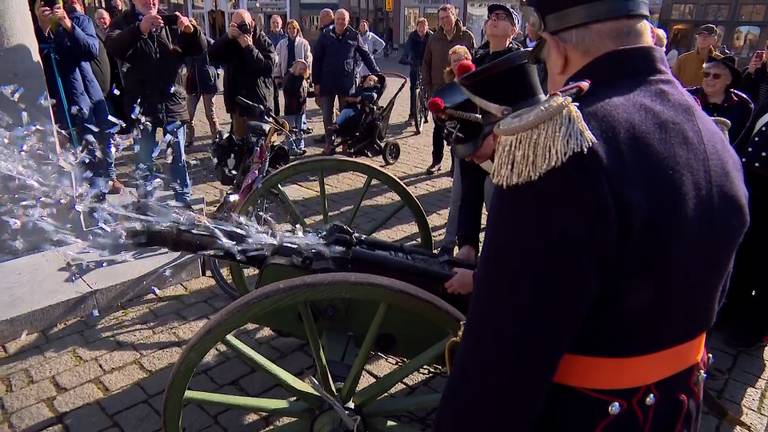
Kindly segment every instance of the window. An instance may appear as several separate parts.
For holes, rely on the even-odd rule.
[[[713,4],[711,5],[707,5],[706,8],[705,19],[711,21],[721,21],[728,20],[728,16],[730,11],[730,5],[726,4]]]
[[[695,4],[683,4],[679,3],[677,4],[673,4],[671,18],[674,19],[690,20],[694,19],[695,13]]]
[[[741,5],[739,9],[739,15],[738,20],[743,21],[762,21],[765,19],[767,6],[763,4],[751,4],[747,5]]]

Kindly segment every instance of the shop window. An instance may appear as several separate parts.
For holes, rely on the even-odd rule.
[[[695,13],[695,5],[689,3],[685,4],[681,3],[677,3],[672,5],[672,9],[671,18],[673,19],[690,20],[694,19]]]
[[[740,57],[748,57],[754,50],[758,48],[758,42],[760,38],[761,31],[760,27],[754,26],[739,26],[734,31],[731,42],[731,48],[735,56]]]
[[[705,19],[709,21],[723,21],[728,20],[729,16],[730,9],[730,5],[726,4],[713,4],[706,6]]]
[[[738,21],[763,21],[766,16],[766,10],[767,6],[764,4],[748,4],[746,5],[741,5],[739,9],[739,14]]]

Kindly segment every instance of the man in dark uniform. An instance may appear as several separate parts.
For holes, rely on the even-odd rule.
[[[541,0],[529,1],[543,20],[543,54],[552,91],[572,82],[589,81],[592,86],[577,99],[578,111],[567,99],[550,97],[545,103],[557,114],[540,123],[517,113],[501,121],[487,141],[495,145],[493,179],[496,184],[465,331],[436,420],[436,431],[698,431],[705,363],[704,336],[712,324],[727,287],[734,254],[748,223],[746,196],[739,161],[719,128],[700,110],[671,75],[662,51],[651,45],[648,1]]]

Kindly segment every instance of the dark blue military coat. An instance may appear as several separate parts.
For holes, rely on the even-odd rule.
[[[697,365],[651,386],[617,391],[587,391],[551,383],[562,356],[566,353],[600,357],[628,357],[653,353],[687,342],[711,327],[727,286],[734,254],[748,223],[747,200],[740,163],[724,135],[670,74],[663,51],[652,47],[631,47],[610,52],[592,61],[573,76],[572,81],[590,80],[592,88],[577,101],[585,120],[598,141],[585,153],[578,153],[534,181],[494,191],[467,324],[453,372],[446,387],[436,424],[437,431],[594,431],[658,431],[693,430],[698,420],[701,386],[696,382]]]

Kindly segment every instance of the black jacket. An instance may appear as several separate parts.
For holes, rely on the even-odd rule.
[[[307,87],[305,78],[303,76],[299,76],[289,73],[285,78],[283,85],[283,91],[285,99],[284,115],[296,115],[304,113],[307,99]]]
[[[158,126],[168,122],[188,120],[185,92],[180,71],[184,64],[185,58],[201,54],[205,45],[202,33],[196,26],[191,33],[183,33],[177,28],[165,27],[157,33],[151,32],[144,36],[139,27],[141,17],[132,7],[112,22],[107,39],[107,52],[128,66],[124,76],[124,107],[130,113],[134,104],[140,99],[141,113]]]
[[[104,96],[107,97],[111,84],[111,66],[107,52],[102,40],[99,38],[99,44],[97,58],[91,61],[91,68]]]
[[[762,105],[768,105],[768,64],[764,63],[752,74],[745,69],[743,74],[743,78],[740,90],[742,90],[752,101],[755,107],[762,107]]]
[[[405,43],[405,48],[411,68],[421,68],[427,43],[432,34],[432,31],[428,29],[424,37],[423,38],[419,36],[417,31],[415,30],[410,33]]]
[[[201,55],[188,58],[186,61],[187,70],[186,83],[186,90],[188,94],[217,94],[217,73],[216,68],[211,65],[207,52],[207,49],[213,44],[213,40],[206,37],[206,50]]]
[[[654,353],[688,342],[710,329],[728,284],[735,252],[748,224],[747,199],[740,161],[717,127],[683,90],[671,74],[662,49],[639,46],[615,50],[596,58],[574,74],[567,82],[589,80],[592,87],[578,99],[580,112],[598,142],[584,152],[577,152],[533,181],[494,190],[467,321],[454,366],[443,393],[435,431],[501,430],[512,421],[516,431],[660,431],[691,430],[700,406],[693,373],[669,385],[650,387],[656,397],[651,421],[645,399],[649,389],[635,388],[624,391],[585,391],[551,383],[564,353],[597,357],[631,357]],[[623,401],[620,414],[612,417],[607,410],[612,401]],[[504,412],[504,416],[471,416],[475,412]],[[513,374],[495,374],[500,370],[519,371]]]
[[[355,92],[357,84],[359,65],[361,61],[372,73],[380,73],[379,69],[358,32],[350,27],[346,28],[342,35],[338,35],[333,27],[322,32],[316,44],[313,52],[312,73],[312,79],[314,83],[320,85],[320,95],[325,96],[341,95],[347,96]]]
[[[727,119],[731,122],[731,126],[728,132],[731,144],[736,148],[740,148],[749,133],[746,129],[751,122],[754,109],[753,105],[747,96],[735,90],[728,90],[725,99],[721,104],[708,103],[706,95],[701,87],[695,87],[688,90],[699,102],[703,110],[711,117],[719,117]]]
[[[476,163],[460,159],[459,166],[462,190],[457,223],[457,242],[459,247],[467,245],[474,247],[479,253],[479,238],[481,230],[481,222],[484,199],[484,186],[488,173]],[[513,40],[506,49],[491,53],[489,47],[489,42],[485,41],[475,52],[473,61],[478,68],[504,56],[509,53],[523,48]]]
[[[237,96],[242,97],[252,102],[262,105],[270,111],[273,107],[273,82],[272,78],[273,70],[276,66],[276,53],[269,39],[261,30],[253,34],[253,44],[243,48],[236,39],[232,39],[226,34],[215,41],[208,51],[209,60],[215,64],[220,64],[224,66],[224,99],[227,112],[232,113],[239,113],[244,116],[248,116],[247,109],[237,103]]]

